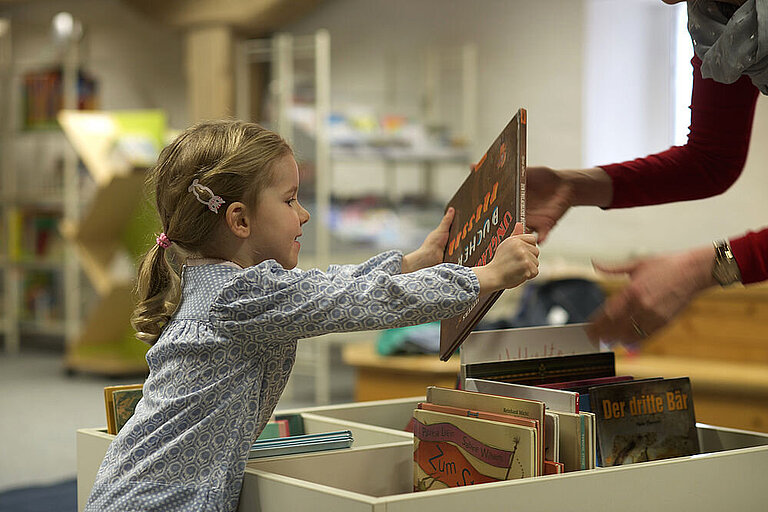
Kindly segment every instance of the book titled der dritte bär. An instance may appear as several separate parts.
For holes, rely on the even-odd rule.
[[[689,378],[648,380],[615,384],[591,388],[590,392],[593,411],[596,415],[597,437],[603,466],[612,466],[698,454],[699,448],[693,400]]]
[[[467,266],[478,266],[486,264],[492,259],[499,244],[511,234],[517,221],[524,224],[525,213],[526,124],[526,110],[520,109],[486,152],[446,206],[456,210],[444,256],[442,261]],[[448,360],[502,293],[499,291],[481,295],[470,310],[459,316],[441,322],[440,345],[440,360]]]

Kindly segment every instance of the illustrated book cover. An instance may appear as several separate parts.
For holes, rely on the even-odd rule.
[[[544,441],[544,452],[554,454],[558,452],[558,448],[554,447],[551,443],[556,443],[556,438],[551,435],[556,432],[545,429],[547,424],[545,404],[540,401],[508,397],[446,388],[435,386],[428,386],[426,397],[428,403],[437,405],[469,410],[483,411],[488,413],[509,415],[533,421],[537,429],[537,439]]]
[[[414,491],[420,491],[523,478],[533,476],[536,470],[535,449],[536,443],[535,428],[507,423],[418,409],[414,411]]]
[[[590,390],[591,400],[596,420],[598,447],[602,466],[612,466],[698,454],[699,450],[693,399],[689,377],[631,382],[596,387]]]
[[[417,407],[423,410],[433,411],[468,417],[526,426],[534,429],[536,442],[534,446],[535,452],[535,458],[537,463],[535,468],[534,477],[543,474],[544,468],[544,440],[542,434],[542,428],[537,420],[510,415],[456,407],[427,403],[419,403]]]
[[[115,406],[113,397],[114,391],[127,390],[141,390],[143,387],[143,383],[141,384],[133,384],[109,386],[104,387],[104,392],[105,410],[107,426],[107,433],[113,435],[117,434],[117,430],[115,412]]]
[[[122,389],[113,391],[112,398],[114,410],[115,424],[115,433],[118,433],[134,413],[136,406],[143,396],[143,387],[132,389]]]
[[[525,109],[520,109],[489,148],[446,206],[455,208],[455,213],[444,255],[443,261],[471,267],[486,264],[491,260],[499,243],[511,234],[517,222],[525,223],[525,187],[527,114]],[[471,309],[458,317],[441,321],[440,330],[440,360],[448,360],[502,293],[498,291],[493,293],[481,295]]]

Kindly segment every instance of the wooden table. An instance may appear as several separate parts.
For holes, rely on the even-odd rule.
[[[355,402],[419,396],[425,396],[427,386],[433,385],[454,388],[456,385],[460,367],[459,356],[455,355],[447,362],[440,361],[438,355],[415,355],[383,356],[377,353],[374,342],[347,344],[342,350],[342,361],[356,369]]]

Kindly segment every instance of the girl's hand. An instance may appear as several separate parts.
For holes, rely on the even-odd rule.
[[[430,232],[421,246],[415,251],[404,256],[402,262],[401,273],[406,273],[433,266],[442,263],[446,245],[448,241],[450,227],[456,211],[451,207],[446,212],[437,228]]]
[[[591,339],[610,343],[615,342],[634,343],[640,341],[667,325],[700,291],[717,284],[711,274],[714,255],[712,246],[677,254],[652,257],[618,265],[608,265],[593,263],[596,269],[607,274],[628,274],[630,281],[622,290],[610,297],[593,316],[586,332]]]
[[[480,283],[480,293],[486,293],[516,287],[524,282],[537,276],[539,264],[538,258],[539,252],[536,241],[536,236],[531,234],[524,234],[522,224],[517,222],[511,236],[500,243],[493,258],[487,265],[473,268]]]

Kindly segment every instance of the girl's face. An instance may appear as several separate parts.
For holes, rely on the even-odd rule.
[[[273,182],[259,194],[257,206],[252,218],[253,226],[249,239],[250,247],[257,263],[273,258],[286,269],[292,269],[297,265],[300,246],[298,239],[302,234],[302,225],[309,221],[310,215],[298,202],[299,174],[297,165],[292,155],[287,155],[282,157],[273,164]]]

